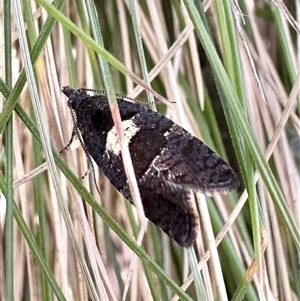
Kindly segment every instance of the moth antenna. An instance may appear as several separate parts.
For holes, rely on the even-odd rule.
[[[100,196],[101,196],[101,194],[100,190],[96,181],[95,171],[93,163],[90,155],[86,148],[79,130],[77,124],[76,116],[74,111],[75,110],[71,109],[71,115],[74,125],[73,131],[75,131],[75,135],[76,134],[83,149],[87,157],[88,161],[88,170],[91,166],[93,176],[93,180],[96,187],[96,189]],[[86,172],[84,176],[88,173]],[[73,138],[74,137],[70,138],[73,139]],[[72,135],[73,137],[73,132]],[[82,177],[81,178],[82,180]]]
[[[81,88],[78,90],[88,92],[93,92],[98,93],[105,94],[107,93],[103,90],[91,89],[85,88]]]
[[[86,152],[88,159],[88,166],[90,163],[90,165],[92,169],[93,180],[96,187],[96,189],[100,196],[101,196],[101,193],[98,185],[96,179],[95,173],[95,169],[93,163],[91,159],[91,157],[89,153],[87,153],[86,149],[84,146],[84,151]]]
[[[115,95],[116,97],[126,101],[129,101],[135,103],[139,103],[145,105],[149,105],[149,103],[147,101],[143,100],[135,99],[128,96],[124,93],[115,93]],[[107,95],[107,93],[103,90],[92,89],[84,88],[79,89],[82,91],[89,92],[93,92],[102,95]],[[161,104],[161,102],[156,99],[155,100],[155,104]],[[168,101],[171,103],[177,103],[174,101]]]

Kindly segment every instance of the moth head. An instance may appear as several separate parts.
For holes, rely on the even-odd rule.
[[[67,103],[70,109],[76,110],[80,105],[82,101],[83,101],[89,96],[86,91],[81,89],[75,90],[69,87],[70,86],[64,86],[62,92],[68,97],[68,101]]]

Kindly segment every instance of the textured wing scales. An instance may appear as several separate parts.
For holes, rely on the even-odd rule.
[[[174,124],[170,131],[166,134],[167,144],[161,155],[157,157],[154,163],[154,167],[159,171],[161,177],[170,185],[177,185],[190,188],[195,191],[206,193],[224,192],[236,188],[239,184],[238,176],[231,167],[209,148],[178,125]],[[181,144],[177,144],[179,140]]]

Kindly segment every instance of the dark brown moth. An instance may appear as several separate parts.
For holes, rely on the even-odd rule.
[[[162,115],[149,109],[138,103],[128,101],[123,98],[117,97],[124,133],[124,139],[128,145],[145,213],[146,217],[159,227],[181,245],[187,247],[193,245],[197,232],[197,219],[192,208],[190,197],[191,191],[211,194],[225,192],[236,188],[239,184],[238,176],[230,166],[201,141],[192,135],[183,128]],[[117,139],[115,129],[106,95],[89,95],[85,89],[75,90],[67,86],[63,88],[63,92],[68,98],[68,105],[71,110],[75,126],[80,132],[84,143],[85,149],[101,169],[105,175],[120,193],[128,200],[132,201],[122,160],[120,146]]]

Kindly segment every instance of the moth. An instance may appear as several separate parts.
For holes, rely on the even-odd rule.
[[[184,247],[188,247],[193,244],[197,234],[198,224],[197,216],[194,211],[191,202],[191,192],[200,192],[205,194],[222,193],[236,188],[239,184],[238,176],[233,169],[214,152],[201,141],[177,124],[160,114],[149,109],[138,103],[131,102],[121,97],[117,97],[124,134],[124,140],[128,146],[146,217],[171,237],[179,244]],[[116,189],[127,199],[132,202],[131,196],[122,160],[121,151],[107,98],[105,95],[89,95],[87,91],[83,89],[75,90],[67,86],[62,91],[68,98],[68,105],[71,111],[75,128],[80,131],[86,152],[90,155]]]

